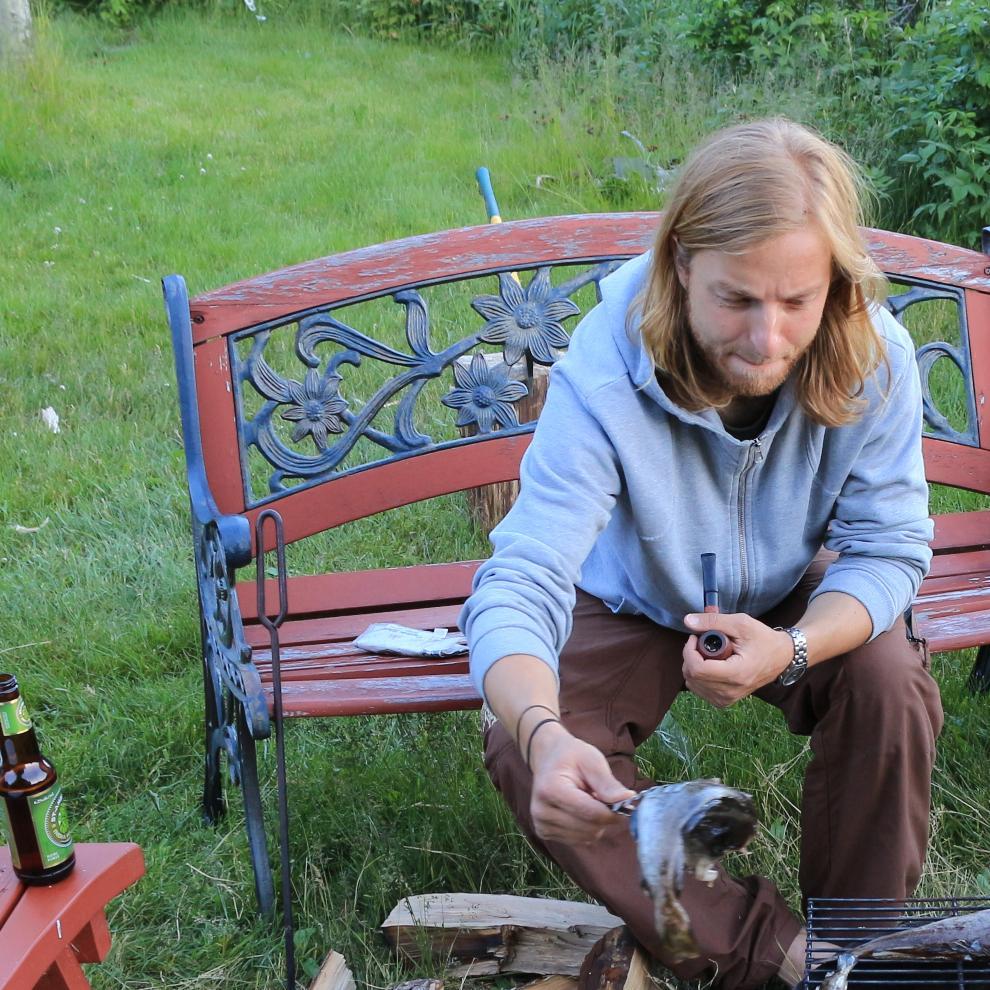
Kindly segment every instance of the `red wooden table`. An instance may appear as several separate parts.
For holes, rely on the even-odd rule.
[[[0,846],[0,990],[79,990],[90,986],[80,964],[101,962],[109,951],[111,938],[104,912],[107,903],[144,874],[144,860],[140,847],[130,843],[76,845],[76,867],[67,878],[49,887],[27,887],[14,876],[8,847]]]

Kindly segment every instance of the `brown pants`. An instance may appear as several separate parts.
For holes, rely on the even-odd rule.
[[[929,674],[923,648],[909,641],[902,620],[889,631],[850,653],[814,667],[792,687],[767,685],[756,696],[782,710],[790,732],[809,736],[812,754],[803,789],[800,882],[804,897],[909,897],[918,883],[927,844],[932,765],[943,718],[938,688]],[[562,721],[572,733],[603,751],[618,781],[637,790],[653,784],[637,775],[634,749],[650,737],[684,685],[681,668],[685,635],[656,625],[641,616],[616,615],[595,598],[578,591],[572,634],[560,657],[560,700]],[[702,953],[700,958],[669,967],[682,979],[713,978],[726,990],[758,987],[776,974],[786,950],[802,926],[769,879],[752,876],[737,880],[722,871],[712,887],[686,877],[682,899]],[[601,842],[580,847],[541,841],[534,833],[530,812],[531,776],[506,729],[494,721],[485,732],[485,766],[530,840],[563,868],[579,886],[622,918],[647,951],[664,963],[654,928],[651,902],[641,889],[634,845],[627,828],[616,828]],[[763,619],[772,625],[794,625],[803,613],[809,592],[820,580],[826,560],[814,562],[799,587]]]

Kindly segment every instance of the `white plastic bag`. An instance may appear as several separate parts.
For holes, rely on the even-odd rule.
[[[451,634],[448,629],[420,630],[392,623],[374,623],[354,641],[354,645],[368,652],[381,654],[420,657],[446,657],[467,653],[466,639],[458,632]]]

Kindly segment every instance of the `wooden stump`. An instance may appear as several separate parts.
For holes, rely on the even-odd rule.
[[[467,490],[469,509],[472,519],[486,535],[502,519],[512,506],[519,492],[519,482],[514,480]],[[544,405],[549,379],[549,366],[534,365],[532,378],[527,378],[526,362],[521,360],[508,368],[511,380],[524,382],[528,389],[528,394],[513,404],[521,424],[537,419]],[[487,353],[483,355],[490,369],[504,362],[500,353]],[[459,429],[463,436],[472,436],[478,434],[475,423]],[[458,363],[467,370],[470,365],[473,355],[467,355],[458,359]]]

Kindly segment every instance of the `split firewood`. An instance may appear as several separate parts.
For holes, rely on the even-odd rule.
[[[621,925],[604,935],[600,951],[586,959],[580,979],[582,986],[596,990],[648,990],[652,985],[645,956],[626,927]]]
[[[521,973],[577,977],[586,954],[600,937],[622,922],[600,905],[540,898],[462,893],[419,895],[405,899],[394,908],[382,926],[383,935],[398,954],[418,963],[428,956],[450,961],[454,965],[447,974],[454,977]]]
[[[353,976],[346,964],[344,957],[336,951],[331,950],[310,986],[310,990],[356,990],[356,984]]]

